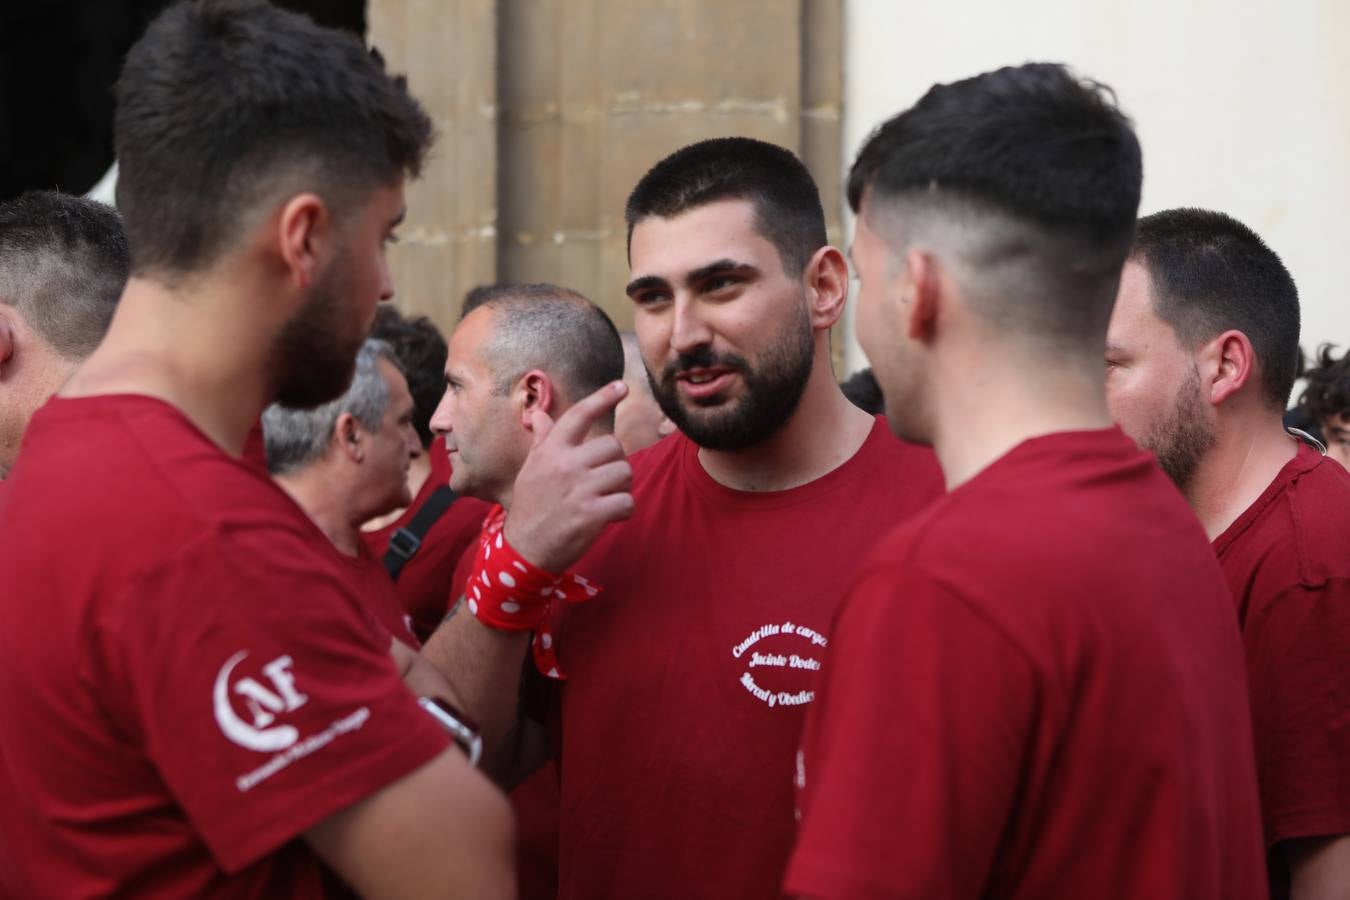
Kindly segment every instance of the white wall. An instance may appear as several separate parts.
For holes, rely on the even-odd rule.
[[[1302,345],[1310,352],[1321,340],[1350,345],[1350,294],[1345,288],[1350,249],[1350,1],[1333,0],[949,0],[845,0],[845,160],[849,164],[873,126],[916,101],[932,83],[950,81],[1000,66],[1034,60],[1064,62],[1115,89],[1120,105],[1134,120],[1144,151],[1145,175],[1141,214],[1181,205],[1221,209],[1253,227],[1283,259],[1299,285],[1303,314]],[[851,341],[848,370],[866,365],[855,343]]]

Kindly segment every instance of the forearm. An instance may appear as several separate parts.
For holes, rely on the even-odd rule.
[[[1290,900],[1350,900],[1350,834],[1341,836],[1293,841],[1283,849],[1290,866],[1291,880]]]
[[[529,645],[530,633],[506,631],[490,628],[462,610],[448,618],[428,640],[421,654],[447,681],[458,706],[479,724],[484,746],[483,768],[496,777],[503,777],[514,756],[514,735],[519,713],[519,697],[522,667]]]

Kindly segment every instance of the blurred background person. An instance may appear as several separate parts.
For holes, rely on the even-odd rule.
[[[614,432],[626,454],[630,455],[652,444],[676,430],[673,422],[663,413],[654,396],[638,347],[636,336],[633,332],[623,332],[621,336],[624,352],[624,381],[630,390],[616,407]]]
[[[1319,348],[1315,365],[1304,372],[1307,383],[1296,407],[1319,427],[1329,456],[1350,469],[1350,349],[1338,359],[1334,356],[1334,345],[1325,344]]]
[[[16,460],[24,432],[35,411],[55,393],[82,360],[94,350],[106,332],[129,273],[129,254],[120,216],[111,206],[51,191],[34,191],[0,204],[0,480],[4,479]]]
[[[353,587],[388,632],[413,648],[420,646],[385,569],[361,539],[360,526],[369,519],[409,504],[408,469],[423,452],[413,424],[413,400],[391,346],[369,338],[358,351],[352,383],[339,398],[310,409],[293,409],[273,403],[262,416],[267,465],[276,480],[314,522],[349,564]]]

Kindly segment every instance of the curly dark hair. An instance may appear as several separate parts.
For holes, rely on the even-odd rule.
[[[1327,343],[1320,346],[1316,355],[1317,364],[1306,372],[1307,385],[1297,404],[1316,422],[1320,424],[1332,416],[1340,415],[1350,418],[1350,350],[1336,360],[1333,352],[1336,345]]]

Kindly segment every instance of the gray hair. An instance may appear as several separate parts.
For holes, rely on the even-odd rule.
[[[529,369],[538,368],[550,372],[573,403],[610,382],[623,378],[624,353],[619,333],[605,312],[575,290],[546,283],[486,285],[472,290],[465,302],[465,316],[482,306],[491,309],[495,316],[491,333],[481,352],[493,373],[495,394],[505,394]]]
[[[264,411],[262,418],[267,465],[271,474],[286,474],[306,467],[325,455],[341,414],[350,413],[366,430],[379,431],[390,402],[388,386],[378,370],[377,360],[384,359],[402,373],[401,367],[391,345],[379,339],[367,339],[358,352],[351,384],[343,395],[327,403],[311,409],[292,409],[274,403]]]

